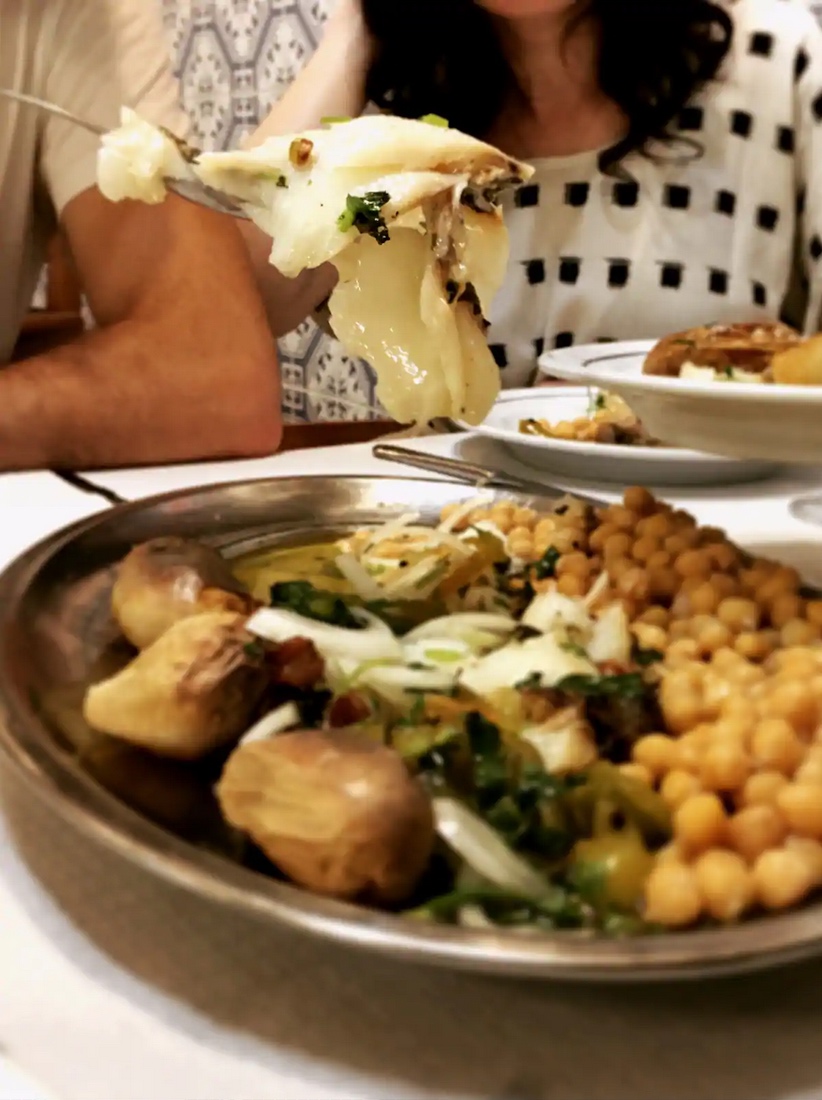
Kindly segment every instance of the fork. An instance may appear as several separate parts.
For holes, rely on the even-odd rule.
[[[168,189],[182,198],[212,210],[235,218],[248,220],[248,216],[238,203],[223,192],[209,186],[196,179],[182,180],[168,178],[164,181]],[[78,126],[99,137],[109,133],[108,129],[81,117],[53,103],[31,95],[9,89],[0,88],[0,97],[43,111]],[[193,164],[201,152],[164,127],[159,127],[163,134],[173,141],[186,163]]]

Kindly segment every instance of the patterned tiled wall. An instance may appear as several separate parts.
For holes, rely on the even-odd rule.
[[[235,146],[262,120],[314,51],[323,22],[333,0],[162,0],[185,105],[202,148],[223,149]],[[374,405],[374,376],[367,364],[345,356],[338,342],[323,334],[312,322],[306,322],[281,342],[280,351],[284,388],[284,412],[290,419],[307,420],[361,419],[369,416],[368,407]],[[310,397],[292,387],[311,389]]]
[[[219,149],[236,145],[262,118],[307,61],[316,46],[324,19],[334,0],[161,0],[170,34],[184,100],[204,148]],[[323,334],[312,322],[307,322],[281,342],[285,414],[294,419],[356,419],[370,415],[359,406],[342,404],[342,399],[367,405],[374,403],[374,377],[367,364],[347,358],[338,343]],[[811,0],[810,6],[822,21],[822,0]],[[311,389],[310,398],[289,386]]]

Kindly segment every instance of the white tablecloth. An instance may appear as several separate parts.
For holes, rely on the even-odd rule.
[[[57,1100],[421,1100],[425,1097],[500,1100],[790,1100],[822,1097],[822,963],[753,978],[678,987],[610,989],[494,981],[412,967],[265,928],[154,881],[73,833],[29,797],[19,781],[6,775],[2,792],[9,822],[0,838],[0,1048]],[[723,522],[735,535],[779,546],[814,566],[822,534],[787,517],[788,499],[811,490],[820,477],[807,474],[731,493],[677,493],[672,496],[708,523]],[[284,455],[271,461],[93,475],[127,498],[214,481],[278,473],[389,472],[372,461],[368,446]],[[18,493],[11,478],[5,489],[40,517],[25,528],[30,540],[96,506],[78,493],[73,516],[35,482]],[[426,441],[433,450],[460,448],[460,438]],[[4,485],[0,479],[0,508],[5,519]]]

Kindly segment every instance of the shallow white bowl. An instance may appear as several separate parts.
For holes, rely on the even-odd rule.
[[[601,388],[622,396],[653,436],[679,447],[739,458],[776,462],[814,464],[822,463],[822,386],[814,387],[695,381],[644,375],[641,369],[653,340],[576,347],[548,352],[540,358],[539,368],[546,374],[576,383]]]
[[[671,447],[648,447],[569,441],[521,434],[517,428],[522,419],[544,419],[551,423],[587,416],[591,402],[591,389],[579,386],[554,386],[503,391],[483,424],[470,430],[477,434],[498,440],[521,462],[533,468],[559,476],[626,485],[640,484],[658,486],[734,484],[770,476],[776,469],[776,465],[759,461],[744,461]]]

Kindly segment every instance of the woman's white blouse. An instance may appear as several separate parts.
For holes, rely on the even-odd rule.
[[[729,5],[735,22],[734,42],[722,75],[683,110],[673,131],[682,140],[661,149],[656,160],[634,154],[623,164],[631,179],[606,178],[598,171],[596,154],[536,160],[536,176],[513,196],[505,210],[511,245],[508,277],[493,306],[488,337],[505,387],[528,384],[541,351],[589,342],[656,337],[699,324],[779,317],[816,332],[822,309],[822,30],[803,0],[737,0]]]

